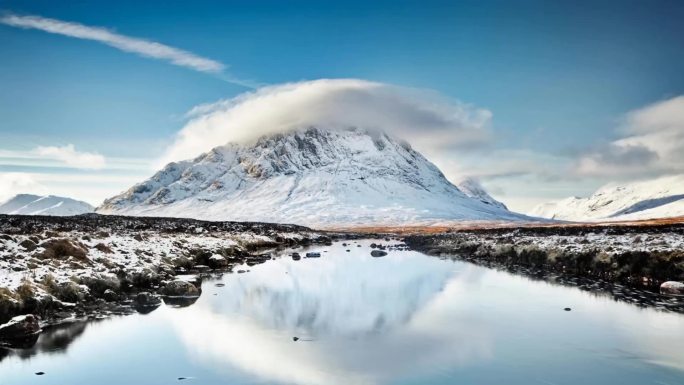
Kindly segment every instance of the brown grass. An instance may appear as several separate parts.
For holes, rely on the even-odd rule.
[[[325,230],[333,231],[363,233],[376,233],[406,235],[421,235],[436,234],[454,231],[527,228],[571,228],[575,227],[584,228],[600,228],[610,226],[621,226],[632,227],[669,225],[684,224],[684,216],[678,217],[651,219],[632,221],[620,221],[586,222],[582,223],[576,222],[555,222],[551,223],[529,222],[457,222],[448,225],[402,226],[355,226],[330,228]]]

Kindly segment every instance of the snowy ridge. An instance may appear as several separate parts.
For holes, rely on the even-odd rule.
[[[376,225],[429,224],[461,220],[520,220],[529,218],[510,212],[500,205],[483,202],[481,192],[475,200],[449,182],[437,168],[405,142],[392,138],[385,134],[361,129],[331,130],[310,128],[260,138],[254,145],[230,144],[216,148],[194,159],[170,164],[149,179],[106,201],[96,212],[106,214],[189,217],[210,220],[229,220],[292,223],[313,226],[372,224]]]
[[[528,215],[552,219],[576,221],[619,220],[634,220],[673,217],[684,215],[684,175],[678,175],[621,185],[610,184],[603,187],[587,198],[572,197],[557,201],[544,203],[535,207]]]
[[[35,215],[68,216],[94,212],[94,207],[85,202],[63,197],[53,196],[41,196],[29,194],[19,194],[0,205],[0,214]]]

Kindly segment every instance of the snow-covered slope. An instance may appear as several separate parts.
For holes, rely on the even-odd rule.
[[[149,179],[106,201],[96,212],[131,215],[189,217],[211,220],[236,220],[293,223],[312,226],[430,224],[459,220],[508,220],[527,219],[500,206],[469,197],[448,181],[436,167],[407,144],[383,134],[360,129],[334,130],[309,128],[261,138],[251,146],[232,144],[218,147],[194,159],[170,164]]]
[[[65,216],[76,215],[93,212],[94,207],[85,202],[80,201],[69,198],[54,196],[42,196],[27,194],[19,194],[0,205],[0,214],[42,215]]]
[[[553,219],[576,221],[616,220],[632,220],[684,216],[684,175],[678,175],[621,185],[610,184],[601,188],[588,198],[571,197],[559,201],[544,203],[535,207],[527,215]]]

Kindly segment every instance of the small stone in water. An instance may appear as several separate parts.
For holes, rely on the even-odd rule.
[[[566,311],[571,311],[571,308],[567,307],[563,309]]]
[[[295,341],[295,342],[299,340],[299,338],[295,336],[294,338],[293,336],[293,341]]]
[[[44,372],[40,371],[38,372],[35,373],[35,374],[40,376],[46,374]]]

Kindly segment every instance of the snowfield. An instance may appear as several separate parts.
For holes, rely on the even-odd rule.
[[[227,220],[293,223],[320,228],[334,226],[416,224],[425,225],[465,220],[474,221],[527,220],[531,218],[508,211],[504,205],[494,200],[475,181],[469,181],[462,191],[447,180],[438,168],[404,142],[381,133],[358,129],[334,130],[310,128],[261,138],[251,146],[232,144],[218,147],[194,159],[170,164],[151,178],[108,200],[97,209],[97,213],[143,216],[164,216],[189,217],[207,220]]]

